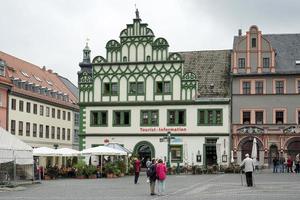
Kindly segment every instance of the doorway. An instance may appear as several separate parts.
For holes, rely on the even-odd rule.
[[[146,141],[142,141],[135,145],[134,149],[134,153],[138,156],[141,161],[141,166],[142,168],[146,168],[146,164],[147,160],[150,160],[155,156],[154,147],[151,143]]]

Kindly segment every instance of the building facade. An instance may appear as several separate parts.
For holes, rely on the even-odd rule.
[[[80,150],[110,142],[118,143],[132,150],[134,154],[143,159],[143,166],[148,158],[156,157],[167,160],[168,156],[167,142],[163,138],[169,133],[174,137],[171,141],[169,154],[172,165],[181,164],[196,164],[201,165],[228,164],[229,158],[230,139],[229,135],[230,129],[229,113],[230,109],[230,101],[223,87],[228,83],[227,69],[230,63],[230,51],[168,53],[169,43],[163,38],[155,38],[154,34],[147,24],[142,22],[137,13],[133,23],[128,25],[120,34],[120,41],[111,40],[106,43],[106,57],[96,56],[91,62],[90,57],[90,50],[87,44],[83,52],[83,60],[80,64],[81,69],[78,73],[80,116],[80,135],[79,140]],[[200,68],[204,70],[211,70],[211,75],[215,68],[220,71],[219,75],[221,80],[214,76],[210,80],[210,75],[201,74]],[[205,56],[209,56],[208,60],[213,63],[208,63]],[[215,59],[216,54],[219,58]]]
[[[77,105],[77,98],[60,79],[58,75],[50,70],[46,70],[46,67],[41,68],[32,64],[0,51],[0,59],[5,63],[4,66],[6,74],[6,79],[10,86],[7,90],[6,97],[0,98],[5,100],[1,112],[6,113],[5,119],[7,126],[2,126],[22,140],[33,147],[47,146],[52,148],[63,147],[72,148],[74,129],[74,113],[79,113],[79,109]],[[0,91],[3,91],[2,86]]]
[[[7,121],[8,115],[8,94],[12,86],[11,82],[7,74],[7,69],[5,61],[0,59],[0,127],[7,129],[8,125],[8,119]]]
[[[258,143],[258,160],[261,165],[270,165],[274,157],[291,155],[293,157],[300,152],[300,85],[300,34],[277,34],[263,35],[257,26],[251,26],[244,36],[240,31],[238,36],[234,37],[232,60],[232,130],[234,157],[239,163],[243,158],[246,153],[251,153],[253,138],[256,138]]]

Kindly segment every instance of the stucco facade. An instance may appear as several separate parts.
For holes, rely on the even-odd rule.
[[[260,165],[270,165],[274,157],[283,157],[294,156],[300,149],[300,139],[299,135],[300,131],[299,123],[300,117],[299,107],[300,97],[299,93],[300,81],[300,68],[296,65],[297,58],[290,55],[298,55],[300,40],[299,34],[273,35],[263,35],[257,26],[251,26],[245,35],[238,35],[234,40],[232,59],[232,134],[233,140],[232,147],[234,151],[234,156],[238,163],[243,159],[245,153],[251,153],[252,142],[253,138],[257,138],[258,144],[259,161]]]
[[[115,142],[123,145],[127,148],[132,149],[134,154],[145,160],[154,157],[167,159],[167,143],[161,139],[169,132],[176,138],[171,140],[170,158],[172,165],[181,164],[196,164],[200,165],[223,164],[228,164],[230,143],[229,139],[230,125],[229,115],[230,109],[230,99],[223,96],[210,97],[202,96],[198,89],[198,76],[187,65],[182,55],[187,57],[190,53],[168,53],[169,43],[163,38],[155,38],[153,31],[137,16],[120,34],[120,42],[111,39],[106,46],[107,53],[105,57],[97,56],[90,62],[90,50],[87,45],[83,51],[83,60],[80,64],[81,70],[78,74],[79,78],[80,100],[80,113],[81,117],[80,130],[80,148],[83,149],[98,145],[103,145],[108,142]],[[214,55],[220,52],[206,53],[210,55]],[[196,159],[197,155],[201,155],[201,159]],[[227,55],[223,51],[221,55]]]

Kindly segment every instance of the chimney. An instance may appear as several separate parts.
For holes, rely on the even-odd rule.
[[[46,71],[46,67],[44,66],[41,68],[45,71]]]
[[[53,70],[51,69],[46,70],[50,73],[53,73]]]
[[[241,37],[242,35],[242,29],[238,29],[238,36]]]

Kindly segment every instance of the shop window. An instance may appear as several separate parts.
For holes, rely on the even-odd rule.
[[[182,162],[183,160],[183,150],[182,145],[172,145],[170,146],[171,158],[171,162]]]

